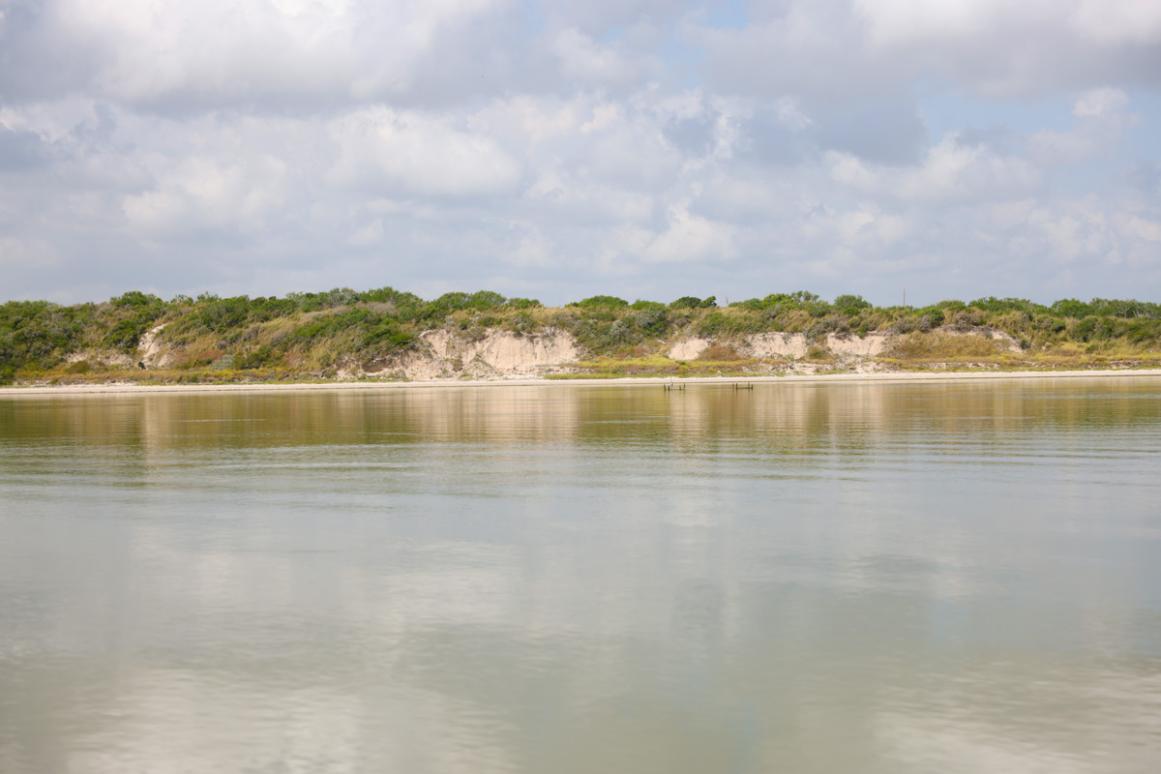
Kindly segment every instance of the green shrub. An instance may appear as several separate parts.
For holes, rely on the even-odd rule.
[[[163,320],[181,369],[233,362],[228,373],[303,364],[295,367],[336,368],[346,354],[372,359],[414,346],[423,329],[452,324],[469,337],[481,337],[498,328],[528,335],[548,325],[568,331],[593,354],[646,356],[675,331],[686,330],[705,336],[729,338],[764,331],[802,332],[816,341],[830,333],[885,331],[916,334],[947,326],[962,332],[992,326],[1035,348],[1075,343],[1096,352],[1154,353],[1161,347],[1161,303],[1128,299],[1064,299],[1047,306],[1026,299],[985,297],[969,303],[949,299],[920,309],[875,306],[860,296],[844,293],[828,303],[809,291],[774,293],[718,308],[714,297],[683,296],[668,304],[642,299],[631,304],[615,296],[594,296],[558,309],[543,309],[534,299],[508,298],[491,291],[447,293],[431,301],[387,286],[359,293],[348,288],[273,297],[176,296],[170,302],[140,291],[130,291],[99,304],[57,305],[42,301],[17,301],[0,304],[0,379],[8,382],[22,374],[67,369],[66,356],[87,349],[111,348],[131,353],[145,332]]]
[[[710,296],[703,299],[692,296],[683,296],[673,301],[669,306],[673,309],[696,309],[713,308],[717,307],[716,296]]]
[[[196,318],[202,327],[210,332],[220,333],[239,326],[248,320],[251,304],[250,299],[244,296],[222,299],[216,298],[202,302]]]
[[[628,302],[623,299],[614,296],[604,295],[599,295],[584,299],[580,301],[569,304],[571,306],[586,310],[591,310],[595,309],[608,310],[622,309],[628,306]]]
[[[1063,299],[1055,302],[1048,308],[1053,316],[1080,319],[1093,313],[1090,305],[1076,299]]]
[[[832,305],[836,311],[846,316],[851,317],[858,314],[865,309],[869,309],[872,305],[860,295],[837,295]]]
[[[634,324],[638,328],[646,335],[654,337],[662,337],[666,335],[669,327],[668,315],[665,308],[640,311],[631,318]]]
[[[389,304],[393,307],[396,315],[402,319],[412,319],[425,304],[424,300],[412,293],[400,291],[390,287],[384,287],[360,293],[360,300],[365,302]]]
[[[519,311],[507,319],[507,326],[509,330],[520,335],[526,335],[534,333],[540,327],[535,317],[527,311]]]
[[[761,316],[746,310],[732,309],[728,311],[712,311],[703,316],[697,328],[698,334],[705,337],[724,336],[732,336],[760,332],[767,327]]]
[[[164,302],[156,296],[146,294],[139,291],[130,291],[110,300],[111,305],[118,307],[127,307],[136,308],[162,305]]]
[[[381,352],[407,349],[412,347],[417,339],[415,334],[405,329],[393,320],[382,320],[364,334],[361,342],[364,349],[374,349]]]
[[[234,359],[234,367],[240,370],[250,370],[275,366],[281,361],[282,356],[269,346],[262,346],[253,350],[237,355]]]

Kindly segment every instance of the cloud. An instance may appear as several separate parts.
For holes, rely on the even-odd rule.
[[[1107,2],[1100,0],[1081,0],[1075,3],[1068,17],[1069,24],[1078,34],[1106,45],[1128,44],[1133,45],[1154,45],[1161,41],[1161,5],[1143,0],[1121,0],[1117,2]]]
[[[40,268],[57,264],[60,258],[51,245],[40,241],[7,237],[0,237],[0,266],[6,267],[6,271],[14,271],[24,268]]]
[[[38,168],[48,160],[49,151],[47,146],[36,133],[24,130],[9,128],[0,122],[0,170],[28,170]]]
[[[359,111],[339,117],[330,126],[330,135],[339,149],[337,161],[331,173],[334,180],[340,184],[426,196],[465,196],[495,194],[513,190],[521,175],[520,165],[491,138],[457,127],[454,122],[438,117],[414,113],[400,113],[382,108]]]
[[[640,251],[645,260],[651,263],[706,261],[718,261],[731,258],[735,253],[733,227],[727,223],[717,222],[690,212],[684,204],[676,204],[669,210],[665,228],[657,234],[648,236],[640,246]]]
[[[1073,126],[1065,130],[1048,129],[1035,132],[1029,138],[1028,147],[1030,156],[1043,164],[1064,164],[1081,162],[1101,154],[1104,149],[1120,142],[1125,132],[1137,124],[1138,117],[1127,110],[1129,103],[1128,95],[1121,89],[1105,87],[1086,91],[1078,95],[1073,104],[1072,114],[1077,120]]]
[[[574,28],[565,28],[557,34],[552,44],[553,53],[559,58],[563,74],[584,84],[614,84],[628,81],[641,75],[642,66],[609,47],[600,45],[588,36]]]
[[[1042,19],[1053,3],[1043,0],[1032,0],[1018,5],[999,0],[859,0],[854,3],[857,14],[866,22],[869,39],[873,46],[884,48],[919,42],[976,38],[989,29],[1019,25],[1035,19]]]
[[[1144,242],[1161,243],[1161,220],[1151,219],[1132,214],[1121,214],[1121,225],[1124,232]]]
[[[1161,14],[1149,3],[1033,0],[1027,3],[773,0],[748,3],[745,15],[726,20],[692,0],[528,4],[511,0],[282,0],[182,3],[171,0],[9,0],[0,23],[0,228],[5,236],[5,294],[87,299],[138,285],[159,292],[253,292],[390,284],[426,292],[488,285],[552,302],[604,291],[626,296],[691,292],[736,297],[796,286],[894,299],[903,280],[915,296],[1148,294],[1161,292],[1155,104],[1161,81]]]
[[[1080,118],[1101,118],[1120,111],[1128,104],[1128,96],[1123,90],[1109,87],[1087,91],[1079,96],[1073,106],[1073,114]]]
[[[990,95],[1041,94],[1060,89],[1090,88],[1112,80],[1156,87],[1161,81],[1161,27],[1155,5],[1134,0],[1111,0],[1099,3],[1082,0],[1030,0],[1018,4],[996,0],[853,0],[791,0],[767,5],[772,9],[742,28],[698,28],[695,32],[705,47],[719,88],[770,93],[799,90],[816,95],[847,96],[888,91],[892,85],[922,75],[925,80],[943,79],[975,92]]]
[[[275,100],[295,97],[326,100],[404,93],[415,84],[428,56],[440,46],[442,36],[497,8],[491,0],[435,0],[374,3],[363,0],[261,0],[241,4],[224,0],[204,0],[195,7],[172,0],[58,0],[46,4],[29,33],[56,50],[75,49],[92,67],[73,71],[71,86],[132,104],[183,101],[207,104],[227,104],[242,100]],[[390,45],[375,45],[375,41],[390,41]]]
[[[966,143],[953,133],[930,148],[918,164],[903,167],[869,163],[852,154],[831,151],[827,155],[827,162],[832,180],[859,191],[885,198],[897,198],[925,202],[1018,196],[1034,188],[1039,184],[1039,172],[1033,164],[1020,157],[1000,154],[986,145]]]
[[[1021,194],[1035,187],[1039,181],[1039,173],[1032,165],[1023,159],[999,154],[984,145],[965,145],[955,136],[949,136],[929,150],[921,166],[903,174],[900,189],[904,195],[917,199],[1011,196]]]
[[[282,204],[285,198],[286,165],[278,159],[270,156],[258,156],[239,163],[222,163],[213,159],[195,157],[184,160],[176,167],[160,173],[155,188],[125,197],[123,207],[129,228],[145,236],[199,236],[211,232],[245,234],[257,234],[266,216]]]

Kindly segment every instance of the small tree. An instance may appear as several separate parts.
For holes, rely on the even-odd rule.
[[[872,305],[862,297],[858,295],[848,294],[836,296],[833,305],[834,309],[843,314],[849,317],[855,316],[863,310],[871,308]]]

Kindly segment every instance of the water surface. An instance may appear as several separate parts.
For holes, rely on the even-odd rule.
[[[658,387],[562,386],[427,390],[0,399],[0,771],[7,773],[554,772],[1152,772],[1161,760],[1161,379],[1137,379],[949,384],[768,384],[747,392],[709,385],[668,394]]]

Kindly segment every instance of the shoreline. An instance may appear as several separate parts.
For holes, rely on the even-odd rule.
[[[121,383],[0,387],[0,397],[58,397],[92,395],[301,392],[314,391],[390,391],[416,389],[570,386],[604,387],[685,385],[780,384],[826,384],[831,383],[878,384],[1015,380],[1136,378],[1161,377],[1161,369],[1104,369],[1100,370],[1038,371],[991,371],[929,372],[913,371],[770,376],[675,377],[629,377],[590,379],[550,379],[538,377],[486,380],[441,380],[398,382],[318,382],[255,384],[180,384],[148,385]]]

